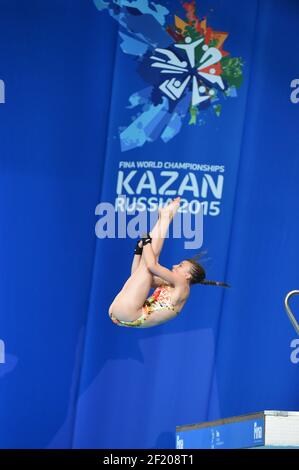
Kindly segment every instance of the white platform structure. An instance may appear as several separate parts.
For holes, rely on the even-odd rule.
[[[267,448],[299,448],[299,411],[265,411],[256,413],[196,424],[186,425],[176,427],[176,449],[208,449]]]

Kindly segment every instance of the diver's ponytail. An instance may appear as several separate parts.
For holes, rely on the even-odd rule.
[[[191,276],[190,283],[191,285],[196,284],[211,285],[225,287],[230,287],[227,283],[223,282],[216,281],[206,280],[206,274],[204,269],[202,265],[199,264],[195,258],[193,258],[186,260],[191,263],[191,271],[190,269]]]
[[[230,286],[230,285],[224,282],[208,280],[205,279],[200,281],[199,280],[198,284],[211,285],[223,287],[229,288]]]

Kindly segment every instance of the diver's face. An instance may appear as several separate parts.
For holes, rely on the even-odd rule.
[[[187,279],[189,279],[191,276],[190,271],[191,267],[191,263],[187,262],[189,261],[183,260],[185,261],[182,261],[178,264],[177,265],[173,265],[172,270],[174,272],[183,276]]]

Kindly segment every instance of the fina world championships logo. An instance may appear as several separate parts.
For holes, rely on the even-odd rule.
[[[208,24],[207,18],[201,18],[196,14],[196,1],[182,3],[184,14],[179,16],[172,13],[163,5],[145,0],[113,0],[109,1],[92,0],[99,11],[107,10],[120,25],[121,48],[124,53],[134,56],[137,61],[137,71],[147,86],[129,97],[129,108],[136,109],[136,113],[127,127],[120,129],[120,142],[122,152],[143,146],[147,142],[152,142],[160,138],[166,144],[180,132],[184,123],[195,126],[204,124],[203,111],[209,108],[220,117],[223,98],[237,97],[237,88],[241,87],[243,62],[241,57],[232,57],[223,47],[229,33],[214,30]]]

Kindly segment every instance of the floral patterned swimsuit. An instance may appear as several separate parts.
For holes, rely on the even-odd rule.
[[[142,310],[142,315],[137,319],[133,321],[121,321],[116,318],[111,314],[110,315],[111,320],[116,324],[120,326],[137,327],[141,326],[147,319],[153,311],[158,311],[171,310],[175,312],[176,310],[175,306],[172,304],[170,290],[170,286],[166,284],[155,289],[152,295],[145,300]]]

